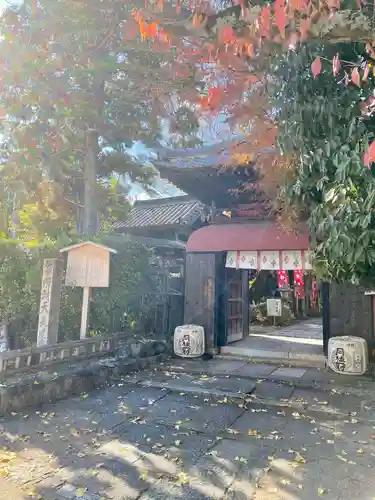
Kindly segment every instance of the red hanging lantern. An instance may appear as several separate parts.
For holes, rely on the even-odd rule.
[[[284,270],[278,270],[277,273],[277,284],[278,288],[287,288],[289,285],[289,281],[288,272]]]
[[[294,279],[295,293],[296,297],[300,299],[304,297],[304,286],[303,275],[302,270],[294,270]]]

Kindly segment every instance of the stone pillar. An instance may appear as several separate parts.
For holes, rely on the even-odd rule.
[[[44,346],[57,343],[59,322],[60,302],[61,287],[63,267],[63,261],[59,259],[44,259],[40,306],[38,326],[37,339],[37,346]]]
[[[8,325],[7,321],[4,321],[0,322],[0,353],[9,350],[9,342],[8,329]]]

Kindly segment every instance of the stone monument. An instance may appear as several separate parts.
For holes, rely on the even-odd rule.
[[[57,343],[58,339],[61,285],[63,268],[63,261],[59,259],[44,259],[39,315],[37,337],[37,346],[44,346]]]

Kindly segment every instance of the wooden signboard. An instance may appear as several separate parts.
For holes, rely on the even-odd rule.
[[[88,314],[90,290],[90,288],[100,287],[101,288],[109,286],[109,276],[110,254],[118,251],[105,246],[88,241],[64,248],[60,252],[68,252],[65,284],[68,286],[83,288],[83,302],[82,307],[81,330],[80,338],[86,338]]]
[[[110,252],[104,248],[94,247],[87,245],[70,250],[68,254],[65,283],[67,286],[90,287],[109,287],[109,272]]]

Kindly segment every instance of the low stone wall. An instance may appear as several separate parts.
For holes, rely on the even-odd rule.
[[[111,378],[116,377],[148,367],[153,363],[162,361],[168,356],[169,348],[166,342],[159,340],[140,340],[129,339],[114,346],[110,355],[107,351],[107,357],[98,356],[96,357],[90,356],[85,359],[50,361],[45,366],[39,364],[26,370],[14,368],[0,374],[0,415],[3,416],[11,412],[17,412],[31,406],[38,406],[102,387],[107,385]],[[10,352],[5,354],[10,357]]]
[[[93,357],[107,356],[123,345],[136,344],[138,340],[122,333],[108,336],[104,336],[89,338],[83,340],[71,341],[40,347],[34,347],[26,348],[21,350],[7,351],[0,353],[0,376],[11,374],[21,371],[23,372],[27,370],[42,366],[46,366],[58,363],[75,361],[81,359],[86,359]]]

